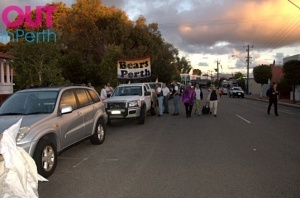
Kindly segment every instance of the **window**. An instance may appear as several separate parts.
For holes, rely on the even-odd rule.
[[[60,104],[60,109],[64,106],[71,106],[73,110],[76,110],[77,108],[77,104],[75,96],[72,90],[67,90],[65,91],[64,91],[61,97]]]
[[[101,101],[100,100],[99,96],[98,96],[94,90],[88,89],[88,91],[94,103]]]
[[[75,93],[77,97],[79,104],[80,109],[82,107],[83,107],[87,106],[93,103],[90,97],[86,91],[87,90],[81,89],[75,89]]]

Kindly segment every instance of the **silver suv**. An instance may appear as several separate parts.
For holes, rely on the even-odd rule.
[[[3,103],[0,108],[0,133],[1,133],[22,118],[21,126],[17,138],[17,146],[24,148],[35,160],[39,174],[45,177],[49,177],[54,171],[56,167],[58,154],[71,145],[89,137],[92,144],[102,144],[105,139],[106,124],[108,116],[105,111],[105,106],[100,100],[99,96],[95,90],[89,87],[77,86],[66,86],[68,87],[44,88],[38,88],[28,89],[16,92]]]

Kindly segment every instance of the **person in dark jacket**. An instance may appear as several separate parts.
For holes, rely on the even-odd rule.
[[[276,116],[280,115],[278,113],[277,106],[278,98],[277,100],[279,93],[277,89],[277,85],[276,83],[272,83],[274,84],[267,90],[267,94],[266,94],[269,98],[269,103],[267,113],[270,114],[270,112],[272,104],[274,104],[274,110],[275,116]]]
[[[207,101],[209,101],[210,105],[210,114],[212,114],[212,109],[214,112],[214,117],[217,117],[217,109],[220,98],[220,94],[219,96],[218,91],[215,86],[216,85],[211,85],[211,91],[210,89],[209,93],[207,97]]]

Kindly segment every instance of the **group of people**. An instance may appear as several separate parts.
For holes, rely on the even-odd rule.
[[[194,104],[195,104],[195,111],[194,111],[196,115],[201,115],[201,100],[203,100],[203,92],[199,84],[195,84],[195,88],[191,88],[191,83],[189,83],[182,93],[182,101],[185,105],[186,117],[191,117],[192,112]],[[212,114],[212,110],[214,114],[214,117],[217,117],[217,110],[218,104],[220,100],[220,94],[219,94],[217,89],[216,89],[215,85],[211,85],[211,89],[209,91],[207,98],[207,102],[209,102],[210,112],[208,113]]]
[[[194,113],[197,115],[201,115],[202,110],[201,105],[201,100],[203,100],[203,93],[202,89],[198,83],[197,83],[193,89],[191,82],[184,88],[182,92],[180,97],[180,88],[177,83],[177,81],[172,81],[172,94],[169,89],[164,82],[161,88],[159,83],[156,84],[155,92],[157,96],[158,106],[158,116],[160,117],[165,113],[169,114],[169,108],[168,101],[171,96],[173,99],[174,111],[172,115],[179,115],[179,111],[178,104],[180,99],[181,99],[184,104],[187,118],[191,116],[194,105],[195,105],[195,109]],[[210,104],[210,108],[211,110],[210,114],[212,114],[212,109],[215,117],[217,116],[217,108],[220,97],[218,91],[214,85],[212,85],[208,95],[207,100]]]
[[[158,117],[163,116],[164,113],[169,114],[169,100],[172,96],[173,100],[174,111],[172,115],[179,115],[179,110],[178,106],[180,97],[180,88],[178,85],[176,79],[171,83],[172,87],[172,93],[165,83],[157,83],[155,88],[155,92],[158,103]],[[201,115],[201,100],[203,100],[203,93],[202,89],[198,83],[196,83],[194,88],[192,88],[192,84],[190,82],[183,90],[181,94],[181,99],[185,106],[186,118],[191,117],[192,111],[195,104],[195,109],[194,113],[197,115]],[[214,117],[217,117],[218,104],[220,100],[221,95],[215,85],[212,84],[209,90],[207,97],[207,103],[209,103],[210,112],[209,113],[214,115]],[[271,87],[268,90],[266,95],[269,97],[269,103],[267,113],[270,114],[270,110],[272,105],[274,105],[274,112],[277,117],[278,115],[277,104],[277,100],[279,93],[277,89],[277,84],[273,83]],[[113,93],[114,89],[110,86],[110,82],[102,85],[102,88],[100,93],[100,97],[103,102]],[[88,86],[92,86],[89,83]]]

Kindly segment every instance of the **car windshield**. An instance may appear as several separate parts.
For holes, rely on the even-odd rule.
[[[150,85],[151,89],[155,89],[155,87],[156,83],[147,83]]]
[[[112,97],[115,96],[130,96],[135,95],[142,96],[142,86],[120,86],[122,87],[117,87],[114,92],[112,96]]]
[[[243,90],[239,87],[235,87],[234,90],[238,90],[241,91]]]
[[[224,88],[228,88],[228,84],[222,84],[223,89]]]
[[[0,115],[19,115],[40,114],[45,114],[52,113],[54,109],[56,102],[57,97],[58,95],[58,91],[29,91],[27,92],[18,92],[14,94],[5,101],[0,108]]]

